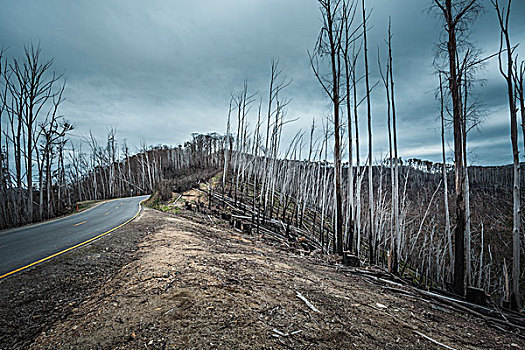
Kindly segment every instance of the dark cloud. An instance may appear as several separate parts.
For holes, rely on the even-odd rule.
[[[293,100],[289,107],[288,116],[300,119],[290,126],[285,135],[292,135],[298,128],[307,129],[314,117],[321,123],[321,118],[328,113],[328,103],[313,75],[308,63],[307,49],[312,49],[320,27],[320,18],[316,0],[280,0],[122,1],[10,0],[4,2],[0,16],[0,45],[9,46],[11,55],[19,54],[26,42],[40,42],[46,56],[55,57],[55,68],[68,76],[67,100],[62,110],[76,126],[76,133],[85,135],[91,130],[98,135],[103,135],[109,127],[116,127],[121,138],[127,138],[129,144],[137,145],[142,141],[152,144],[179,144],[188,138],[191,132],[224,132],[229,95],[240,88],[244,79],[248,79],[251,89],[265,95],[270,59],[278,56],[286,74],[294,80],[287,93]],[[368,0],[371,9],[370,50],[373,81],[378,79],[376,56],[378,43],[383,51],[389,15],[393,24],[400,153],[404,157],[421,157],[434,160],[440,160],[440,136],[437,104],[433,96],[437,84],[432,64],[435,46],[440,30],[439,20],[426,11],[430,2],[425,0]],[[497,60],[492,59],[479,74],[487,81],[475,94],[486,107],[485,123],[470,135],[472,159],[479,163],[510,163],[511,157],[504,83],[497,70]],[[487,7],[485,15],[476,23],[472,39],[488,55],[498,50],[499,37],[496,19],[492,9]],[[375,158],[386,154],[387,143],[385,103],[382,89],[378,85],[373,96]],[[514,42],[525,41],[525,4],[516,1],[513,8],[512,37]],[[363,119],[361,135],[367,130]]]

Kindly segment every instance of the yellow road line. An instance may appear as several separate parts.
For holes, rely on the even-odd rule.
[[[110,213],[108,212],[107,212],[103,215],[108,215]]]
[[[0,276],[0,280],[6,277],[41,263],[63,254],[92,242],[93,241],[108,234],[125,225],[133,220],[138,216],[142,209],[142,203],[145,199],[139,202],[139,209],[135,215],[130,219],[120,225],[109,230],[92,238],[73,246],[56,253],[27,265],[4,274]]]
[[[76,224],[74,224],[74,226],[78,226],[83,224],[87,222],[88,221],[83,221],[81,222],[80,222]]]

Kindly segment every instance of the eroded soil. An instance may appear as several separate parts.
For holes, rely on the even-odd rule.
[[[146,236],[138,234],[139,248],[125,265],[104,267],[118,270],[113,275],[100,273],[100,266],[93,266],[90,277],[95,281],[89,298],[79,300],[40,334],[32,345],[32,349],[307,349],[379,348],[384,349],[423,349],[440,347],[422,335],[455,349],[496,348],[518,348],[523,345],[522,340],[514,335],[490,327],[481,319],[434,306],[430,303],[406,295],[396,294],[348,271],[340,271],[334,263],[316,255],[304,256],[300,251],[269,243],[260,237],[240,234],[226,227],[216,218],[205,215],[184,213],[173,215],[146,209],[141,218],[126,228],[133,231],[135,225],[146,227],[154,232]],[[63,274],[58,288],[65,288],[69,277]],[[61,291],[63,300],[59,305],[69,305],[70,301]],[[312,307],[298,297],[297,292],[305,297]],[[34,296],[35,301],[52,295]],[[106,244],[114,249],[112,241],[107,239]],[[108,276],[101,283],[98,276]]]

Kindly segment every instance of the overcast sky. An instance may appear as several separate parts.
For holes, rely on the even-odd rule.
[[[68,0],[4,0],[0,14],[0,46],[8,47],[10,55],[19,55],[28,42],[40,43],[45,57],[54,58],[54,68],[67,76],[66,99],[61,112],[76,126],[75,135],[85,135],[91,130],[102,137],[111,126],[117,129],[118,139],[126,138],[131,146],[137,146],[141,143],[177,145],[187,140],[192,132],[224,132],[230,94],[242,88],[243,80],[247,79],[251,90],[266,98],[271,57],[278,57],[287,77],[294,79],[285,94],[293,100],[288,109],[288,118],[300,118],[286,128],[287,139],[299,129],[307,129],[313,117],[320,123],[323,117],[329,114],[329,105],[309,66],[307,51],[313,48],[321,23],[317,2],[313,0],[150,0],[146,1]],[[367,7],[372,10],[369,46],[373,82],[377,81],[377,45],[383,50],[389,14],[392,18],[400,155],[405,158],[415,157],[437,161],[440,157],[440,134],[437,103],[433,97],[437,84],[432,63],[435,46],[440,34],[440,21],[426,12],[430,0],[367,0]],[[478,76],[486,81],[475,93],[486,108],[486,118],[479,130],[472,131],[469,137],[471,162],[478,164],[500,164],[512,162],[505,84],[497,69],[497,59],[492,59]],[[494,10],[487,5],[484,16],[473,27],[472,41],[488,55],[498,51],[499,34]],[[386,155],[387,147],[385,100],[383,89],[378,86],[373,95],[373,114],[375,158]],[[514,43],[525,42],[525,1],[517,0],[512,3],[511,34]],[[363,108],[361,127],[364,136],[366,125]]]

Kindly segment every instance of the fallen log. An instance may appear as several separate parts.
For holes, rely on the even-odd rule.
[[[525,317],[510,312],[506,312],[475,304],[454,297],[442,295],[437,293],[423,290],[410,285],[389,280],[381,277],[388,276],[386,273],[382,274],[376,271],[370,272],[361,269],[349,270],[350,273],[361,275],[377,283],[388,284],[407,289],[418,294],[430,302],[438,303],[439,305],[446,306],[455,311],[460,311],[468,313],[478,317],[499,328],[502,327],[519,331],[520,333],[512,333],[525,339],[525,335],[521,332],[525,332]],[[384,275],[380,277],[376,276]]]

